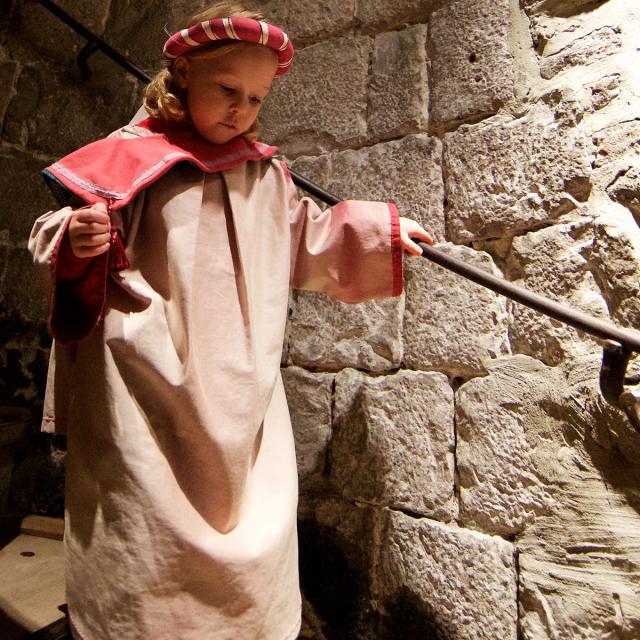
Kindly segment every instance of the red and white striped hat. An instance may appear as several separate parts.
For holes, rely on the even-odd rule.
[[[281,75],[287,72],[292,62],[294,54],[294,48],[287,35],[279,28],[263,21],[250,18],[232,16],[224,18],[213,19],[198,23],[171,36],[164,45],[164,55],[167,59],[172,60],[187,53],[193,49],[210,44],[215,41],[230,40],[244,41],[264,45],[274,50],[278,57],[278,69],[275,76]]]

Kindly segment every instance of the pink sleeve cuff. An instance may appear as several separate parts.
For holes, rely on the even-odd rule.
[[[400,231],[399,214],[395,203],[388,203],[390,213],[392,261],[393,287],[393,296],[399,296],[403,290],[403,251],[401,241]]]
[[[78,257],[73,253],[69,239],[68,228],[68,222],[53,257],[52,270],[55,278],[66,280],[72,280],[77,279],[83,276],[92,262],[93,258],[82,258]]]

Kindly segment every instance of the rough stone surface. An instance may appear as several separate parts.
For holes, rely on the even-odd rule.
[[[612,317],[624,326],[638,329],[640,324],[640,230],[630,214],[623,209],[620,211],[613,211],[596,219],[594,226],[595,240],[593,251],[596,277],[602,289]]]
[[[623,169],[627,169],[640,154],[640,118],[635,118],[607,125],[602,129],[595,132],[593,136],[593,143],[596,147],[595,168],[606,168],[609,172],[613,172],[612,179],[614,179],[617,172]]]
[[[6,148],[0,148],[0,192],[3,204],[0,214],[0,228],[6,229],[14,242],[19,241],[25,243],[29,236],[33,223],[38,216],[53,208],[57,208],[55,201],[41,177],[40,172],[48,163],[37,159],[28,153]],[[24,197],[27,192],[29,197]]]
[[[406,290],[407,294],[404,323],[404,364],[407,368],[424,370],[433,369],[444,371],[452,376],[470,377],[476,375],[483,375],[486,371],[486,362],[509,352],[507,307],[504,298],[427,260],[411,261],[411,268],[407,270]],[[444,253],[464,262],[483,269],[499,278],[501,274],[488,254],[467,248],[450,245],[441,245],[437,248]]]
[[[74,65],[77,55],[87,42],[58,18],[38,3],[16,2],[7,39],[7,46],[12,57],[16,60],[27,62],[33,60],[35,55],[48,60],[55,64],[68,67]],[[109,0],[60,0],[57,5],[93,32],[102,37],[109,10]]]
[[[85,84],[78,82],[78,74],[75,70],[63,71],[47,67],[43,64],[25,66],[18,79],[17,92],[7,108],[3,136],[8,142],[38,150],[47,154],[64,155],[93,140],[104,136],[129,121],[134,111],[134,85],[126,76],[113,73],[113,61],[97,57],[93,64],[97,71]]]
[[[504,540],[449,526],[430,520],[417,520],[400,513],[391,512],[383,536],[379,575],[384,605],[388,615],[386,638],[446,638],[454,640],[515,640],[517,636],[516,578],[513,546]]]
[[[443,206],[444,192],[442,173],[442,145],[437,138],[422,134],[406,137],[399,141],[381,143],[355,151],[351,150],[326,154],[317,158],[301,156],[292,166],[341,198],[386,201],[395,201],[401,215],[417,220],[427,229],[436,240],[443,240],[445,233]]]
[[[513,235],[545,226],[562,214],[574,209],[578,201],[585,201],[589,195],[591,169],[587,143],[581,134],[566,129],[561,136],[553,125],[552,116],[541,107],[523,118],[510,120],[498,117],[478,125],[464,126],[454,133],[445,135],[445,169],[448,179],[445,186],[449,207],[447,214],[447,225],[451,241],[462,243],[472,240]]]
[[[152,75],[161,68],[163,44],[168,37],[167,33],[172,34],[182,26],[184,19],[196,13],[209,4],[203,0],[178,0],[170,2],[159,0],[142,0],[134,2],[127,0],[113,0],[110,4],[109,16],[105,29],[105,40],[122,54],[130,58],[135,65]]]
[[[638,225],[640,225],[640,165],[631,167],[617,176],[615,180],[608,186],[607,191],[611,198],[629,209],[633,215]]]
[[[523,638],[537,640],[556,638],[634,638],[639,628],[638,583],[639,515],[633,504],[637,501],[639,437],[620,412],[605,403],[597,391],[598,357],[586,356],[571,362],[569,367],[548,367],[523,355],[492,364],[489,376],[473,380],[459,388],[457,400],[457,459],[460,482],[460,523],[488,531],[517,536],[519,552],[520,602]]]
[[[290,319],[289,358],[293,364],[317,370],[335,371],[345,367],[353,367],[376,372],[382,372],[399,367],[402,357],[401,325],[404,306],[404,297],[362,303],[354,305],[343,303],[318,293],[297,291],[294,295],[294,302]]]
[[[14,93],[15,89],[14,85],[18,74],[18,65],[12,61],[2,61],[0,64],[0,132],[2,129],[2,125],[8,105]]]
[[[514,95],[514,61],[510,49],[510,12],[508,0],[457,0],[446,4],[432,14],[430,21],[432,91],[431,114],[436,122],[458,121],[494,113]]]
[[[607,26],[596,30],[578,39],[571,44],[557,53],[548,56],[542,59],[540,65],[542,78],[549,79],[560,73],[572,67],[581,66],[592,64],[612,54],[621,47],[621,40],[620,35],[621,27],[617,26],[611,27]]]
[[[299,51],[291,71],[276,82],[262,112],[261,120],[267,139],[278,144],[287,155],[295,155],[360,144],[366,139],[366,111],[369,58],[372,47],[372,40],[363,36],[352,39],[337,39],[314,45]]]
[[[296,367],[289,367],[282,370],[283,379],[287,396],[295,441],[299,481],[303,491],[316,476],[322,475],[325,469],[327,446],[331,436],[332,408],[332,391],[334,376],[325,374],[313,374]]]
[[[336,488],[346,498],[401,508],[447,521],[455,515],[454,472],[453,393],[444,375],[435,373],[401,372],[392,376],[370,378],[357,371],[347,370],[336,376],[334,432],[331,448],[331,478]]]
[[[368,113],[369,135],[376,139],[392,138],[426,130],[428,123],[428,105],[429,105],[426,49],[427,31],[426,25],[420,25],[402,30],[379,34],[375,39],[371,75],[369,85]]]
[[[509,267],[509,279],[536,293],[592,316],[608,319],[608,308],[590,267],[591,255],[594,239],[591,217],[585,217],[563,224],[559,224],[515,238],[508,261]],[[600,351],[599,343],[588,334],[576,330],[523,305],[512,303],[512,321],[509,334],[512,350],[516,353],[524,353],[551,365],[587,353]]]
[[[553,494],[555,505],[552,513],[536,520],[519,540],[522,636],[527,640],[543,640],[555,638],[576,638],[587,640],[606,638],[634,639],[640,634],[640,588],[637,577],[640,566],[640,517],[637,507],[637,488],[640,483],[638,448],[639,437],[625,418],[603,401],[596,389],[597,360],[577,361],[567,373],[568,388],[546,410],[560,418],[555,468]],[[635,438],[635,458],[630,461],[631,441]],[[606,442],[605,432],[613,436],[611,444]],[[619,454],[619,446],[627,453],[624,457]]]
[[[535,13],[549,13],[553,15],[565,17],[584,11],[589,11],[608,1],[606,0],[524,0],[523,5],[528,12]]]
[[[561,373],[525,356],[513,356],[489,364],[489,376],[474,379],[460,387],[456,395],[456,410],[457,442],[456,456],[460,498],[460,523],[492,534],[511,535],[521,533],[525,527],[547,513],[552,505],[549,490],[537,467],[536,459],[554,455],[555,451],[541,436],[547,435],[558,426],[558,421],[547,416],[543,407],[561,379]]]
[[[4,267],[1,276],[2,289],[0,297],[4,309],[10,309],[25,323],[36,325],[46,322],[47,310],[43,293],[33,274],[33,262],[30,254],[26,248],[18,248],[4,247],[0,245],[0,263]]]
[[[592,106],[594,110],[599,110],[605,107],[614,99],[620,95],[621,91],[621,87],[620,74],[612,74],[603,77],[597,81],[586,86],[591,93],[592,99]]]
[[[296,46],[333,38],[344,35],[354,27],[356,22],[356,0],[322,0],[310,3],[302,3],[289,0],[284,2],[280,1],[270,3],[269,8],[260,10],[268,11],[270,16],[275,12],[282,14],[282,23],[275,21],[275,23],[285,25],[288,33]]]
[[[392,4],[386,0],[356,0],[356,17],[361,29],[366,33],[378,33],[385,30],[389,30],[399,25],[426,22],[431,11],[443,4],[443,0],[395,0]]]
[[[379,510],[362,505],[349,504],[335,499],[308,500],[303,497],[299,509],[300,578],[305,601],[303,614],[307,622],[307,633],[300,636],[318,640],[332,638],[379,638],[377,627],[378,614],[374,609],[372,568],[376,559],[381,515]]]
[[[640,433],[620,410],[607,403],[602,394],[599,383],[599,376],[602,363],[601,353],[597,353],[578,357],[563,364],[562,369],[566,378],[566,386],[560,390],[560,413],[576,434],[585,434],[585,442],[600,453],[609,452],[609,460],[605,466],[620,464],[623,466],[640,464]],[[627,374],[638,374],[640,368],[637,359],[628,368]],[[626,386],[630,390],[638,390],[638,386]],[[580,441],[574,444],[579,450]]]

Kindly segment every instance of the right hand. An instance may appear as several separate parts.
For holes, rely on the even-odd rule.
[[[92,258],[107,252],[110,246],[110,220],[106,205],[98,203],[90,207],[77,210],[73,212],[68,228],[68,235],[71,248],[74,255],[79,258]]]

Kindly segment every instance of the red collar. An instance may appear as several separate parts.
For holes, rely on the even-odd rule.
[[[218,145],[209,143],[188,126],[172,125],[151,117],[135,125],[152,133],[129,138],[110,137],[94,142],[79,149],[46,168],[43,173],[55,194],[61,191],[74,194],[90,205],[101,201],[115,209],[123,208],[141,191],[157,180],[178,162],[188,161],[207,173],[225,171],[248,162],[271,158],[278,148],[258,142],[249,142],[238,136],[226,144]]]

